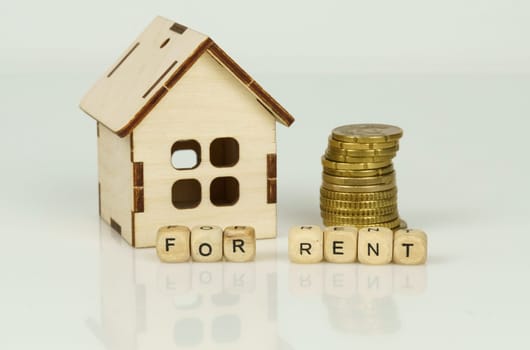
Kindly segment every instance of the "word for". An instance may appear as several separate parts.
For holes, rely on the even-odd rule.
[[[388,228],[380,227],[367,227],[359,230],[352,226],[336,226],[326,227],[323,231],[319,226],[313,225],[297,226],[290,229],[288,239],[288,248],[290,261],[297,263],[317,263],[323,260],[335,263],[351,263],[357,260],[361,263],[374,265],[387,264],[393,262],[399,264],[413,265],[425,263],[427,255],[427,236],[423,231],[415,229],[402,229],[395,232]]]
[[[202,225],[204,226],[197,226],[191,229],[185,226],[166,226],[159,229],[157,234],[156,245],[157,254],[161,261],[166,262],[185,262],[191,259],[198,262],[214,262],[221,261],[224,257],[227,261],[236,262],[245,262],[254,260],[256,249],[256,240],[254,228],[247,226],[230,226],[223,229],[217,226]]]

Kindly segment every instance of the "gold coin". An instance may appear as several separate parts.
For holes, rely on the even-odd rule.
[[[400,224],[398,228],[401,229],[407,229],[407,225],[408,226],[406,221],[404,220],[400,220]]]
[[[363,150],[349,149],[339,148],[329,145],[328,146],[327,151],[331,153],[341,155],[355,157],[360,157],[383,156],[395,156],[398,150],[399,150],[399,146],[383,149],[367,149]]]
[[[323,219],[336,221],[339,222],[349,223],[355,225],[373,225],[390,221],[394,220],[399,217],[398,213],[396,212],[387,215],[373,216],[364,216],[356,217],[358,216],[339,215],[321,210],[321,215]]]
[[[370,227],[387,227],[393,229],[397,229],[400,227],[401,221],[398,217],[397,219],[386,222],[382,222],[375,224],[354,224],[357,228]],[[340,220],[326,219],[324,217],[323,222],[325,226],[338,226],[352,224],[348,222]]]
[[[326,182],[322,182],[322,187],[332,191],[347,193],[353,192],[354,193],[366,193],[386,191],[396,187],[394,182],[388,184],[370,185],[359,186],[349,185],[341,185],[331,184]]]
[[[321,196],[320,199],[320,204],[332,208],[355,209],[373,209],[377,208],[390,206],[397,205],[397,197],[392,197],[387,199],[368,201],[359,201],[345,200],[331,199]]]
[[[325,155],[326,159],[338,162],[355,163],[367,163],[391,161],[395,156],[382,156],[354,157],[346,156],[338,154],[328,151],[326,151]]]
[[[397,205],[393,205],[391,206],[372,209],[354,209],[334,208],[321,205],[320,209],[326,213],[340,216],[363,217],[376,217],[389,215],[397,212]]]
[[[342,185],[373,185],[382,184],[395,183],[395,171],[385,175],[369,177],[347,177],[335,176],[324,173],[322,174],[322,178],[325,182],[333,184]]]
[[[321,187],[320,192],[321,196],[329,199],[333,199],[347,201],[368,201],[385,200],[396,197],[397,192],[397,188],[395,187],[387,191],[374,192],[370,193],[364,193],[346,192],[348,193],[334,191]]]
[[[381,150],[394,148],[399,146],[398,141],[385,142],[377,143],[369,143],[347,142],[341,141],[334,139],[331,135],[328,138],[328,146],[341,149],[348,150],[369,150],[376,149]]]
[[[388,166],[392,164],[392,160],[380,162],[353,163],[336,162],[329,160],[322,156],[322,165],[327,168],[339,170],[361,170],[374,169],[383,168]]]
[[[383,124],[352,124],[338,127],[332,130],[332,134],[333,138],[340,141],[364,143],[383,143],[397,140],[402,137],[403,133],[402,129],[395,126]]]
[[[371,177],[384,175],[390,173],[394,171],[393,165],[378,169],[353,170],[340,170],[328,168],[324,167],[324,173],[335,176],[344,177],[353,177],[357,178],[366,177]]]

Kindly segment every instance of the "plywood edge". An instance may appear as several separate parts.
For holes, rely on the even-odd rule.
[[[236,77],[242,84],[246,86],[261,103],[269,109],[277,120],[284,125],[289,127],[295,120],[293,116],[284,108],[269,94],[240,66],[224,51],[217,44],[213,43],[213,45],[208,49],[208,53],[213,57]]]
[[[211,39],[207,37],[194,51],[169,77],[158,90],[127,124],[115,132],[121,137],[127,136],[154,108],[162,99],[166,94],[191,67],[197,60],[213,43]]]

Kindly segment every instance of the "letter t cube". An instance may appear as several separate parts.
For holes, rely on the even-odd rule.
[[[223,235],[223,245],[224,255],[227,261],[236,262],[246,262],[254,260],[256,251],[256,240],[254,228],[249,226],[230,226],[225,228]]]

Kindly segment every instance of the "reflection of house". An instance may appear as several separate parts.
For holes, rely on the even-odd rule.
[[[276,150],[275,135],[276,121],[288,126],[294,121],[293,117],[207,36],[158,16],[82,99],[80,107],[98,122],[98,140],[100,215],[132,245],[138,247],[153,246],[158,228],[170,224],[194,225],[208,223],[224,227],[235,224],[255,226],[257,238],[275,237],[276,233]],[[190,153],[193,159],[182,158]]]
[[[186,349],[194,346],[199,349],[221,348],[228,349],[242,348],[247,349],[274,349],[278,347],[276,310],[277,302],[276,262],[274,258],[242,264],[220,263],[202,263],[161,264],[151,251],[128,249],[127,244],[106,225],[101,225],[100,243],[101,321],[90,320],[89,324],[104,343],[108,350],[173,349]],[[269,247],[275,248],[275,241],[263,242],[263,251],[267,252]]]

